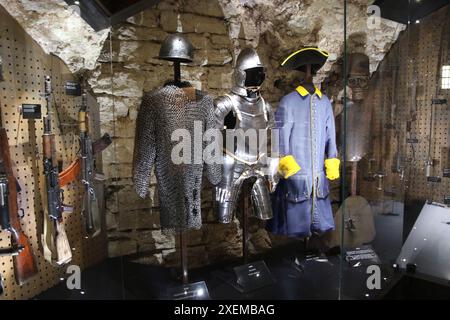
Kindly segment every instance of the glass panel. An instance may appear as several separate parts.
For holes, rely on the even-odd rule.
[[[344,64],[347,68],[348,95],[344,110],[346,155],[345,162],[347,187],[343,186],[344,206],[341,223],[344,227],[344,257],[352,260],[351,266],[344,262],[343,273],[342,297],[350,295],[356,288],[355,282],[367,279],[367,285],[361,297],[371,298],[383,296],[390,285],[401,277],[401,273],[396,273],[397,267],[414,275],[422,273],[446,280],[448,263],[444,234],[447,219],[437,213],[447,211],[449,182],[447,177],[449,138],[448,79],[449,45],[448,6],[438,5],[432,9],[417,1],[409,1],[408,7],[399,9],[396,4],[377,1],[367,9],[370,14],[364,27],[358,30],[351,20],[357,9],[347,1],[346,55]],[[370,269],[364,262],[355,267],[355,247],[363,247],[364,252],[370,260],[368,265],[379,265]],[[380,263],[374,263],[373,252],[380,258]],[[354,274],[359,272],[363,275],[358,281]],[[377,270],[381,270],[381,277],[377,276]],[[358,120],[354,122],[354,111]],[[361,159],[352,158],[360,155]]]

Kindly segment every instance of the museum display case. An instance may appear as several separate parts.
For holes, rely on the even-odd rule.
[[[0,116],[0,226],[1,300],[30,299],[111,300],[364,300],[426,298],[449,299],[450,157],[450,128],[448,100],[450,85],[450,5],[445,1],[362,1],[168,0],[155,1],[53,0],[34,2],[18,0],[0,3]],[[268,314],[268,303],[259,305]]]

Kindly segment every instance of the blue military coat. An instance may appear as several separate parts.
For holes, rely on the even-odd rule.
[[[311,95],[304,87],[300,86],[293,92],[283,97],[275,114],[276,124],[280,137],[279,146],[281,155],[293,155],[301,168],[298,173],[286,180],[281,180],[276,190],[272,196],[272,204],[274,217],[268,224],[268,230],[273,233],[301,237],[307,237],[314,233],[321,233],[334,229],[334,222],[329,195],[329,184],[326,177],[324,160],[337,157],[336,135],[333,111],[329,99],[316,88],[315,93]]]

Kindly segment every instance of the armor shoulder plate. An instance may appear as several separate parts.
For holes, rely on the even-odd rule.
[[[225,119],[232,111],[234,115],[235,113],[235,108],[234,103],[232,97],[228,95],[224,95],[224,96],[219,97],[214,101],[216,118],[218,125],[219,128],[222,128],[224,125]]]

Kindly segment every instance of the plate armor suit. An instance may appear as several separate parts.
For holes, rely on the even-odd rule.
[[[234,72],[234,84],[231,93],[217,98],[215,102],[216,112],[217,128],[224,128],[225,120],[230,113],[234,115],[236,122],[233,129],[227,128],[227,137],[230,132],[236,137],[238,142],[236,146],[228,147],[229,141],[235,140],[227,138],[227,146],[224,150],[223,169],[223,179],[216,188],[216,199],[218,218],[221,223],[231,223],[233,215],[241,190],[244,181],[251,178],[255,179],[251,192],[251,198],[253,206],[253,215],[262,220],[272,219],[272,213],[269,190],[269,182],[265,175],[267,174],[271,183],[275,186],[277,160],[268,157],[267,149],[259,146],[267,146],[267,136],[274,124],[274,117],[270,105],[265,102],[259,91],[260,86],[265,79],[264,68],[255,50],[246,47],[238,57]],[[251,131],[260,139],[257,144],[251,143],[251,139],[246,139],[245,135]],[[272,176],[271,172],[276,172]]]
[[[204,131],[215,128],[215,118],[213,100],[210,96],[203,92],[190,88],[195,98],[191,99],[184,89],[173,85],[167,86],[145,94],[137,119],[133,168],[133,174],[136,190],[140,197],[144,198],[148,192],[153,165],[155,165],[158,184],[161,226],[163,230],[179,232],[188,229],[199,229],[202,223],[201,216],[201,195],[204,164],[202,154],[196,156],[196,152],[201,152],[206,147],[206,142],[199,146],[194,145],[191,149],[191,163],[174,163],[172,153],[179,141],[173,141],[172,135],[175,130],[184,130],[193,140],[195,127],[199,126]],[[207,179],[215,185],[221,180],[221,165],[210,160],[206,165]],[[197,157],[201,161],[194,161]]]

